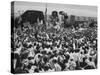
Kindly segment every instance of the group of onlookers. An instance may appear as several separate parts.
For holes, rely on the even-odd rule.
[[[28,23],[24,23],[23,27],[19,26],[18,28],[14,27],[14,32],[12,36],[15,36],[13,37],[12,38],[13,42],[12,43],[13,45],[12,50],[12,54],[14,57],[12,60],[13,64],[13,68],[16,74],[17,73],[25,73],[42,72],[60,71],[75,70],[92,69],[96,69],[97,67],[97,28],[84,28],[80,29],[80,28],[76,30],[76,29],[71,27],[65,29],[64,27],[58,30],[55,28],[53,29],[56,29],[55,32],[46,32],[49,30],[40,31],[42,30],[31,26],[30,23],[26,22]],[[52,15],[49,22],[55,26],[56,26],[56,22],[60,20],[59,19],[57,16],[57,12],[54,11],[52,14]],[[68,19],[67,15],[62,12],[58,13],[65,16],[64,17],[64,18]],[[64,24],[66,24],[64,20],[63,23]],[[59,31],[58,33],[56,32]],[[53,30],[52,28],[51,30]],[[38,26],[38,23],[37,24]]]

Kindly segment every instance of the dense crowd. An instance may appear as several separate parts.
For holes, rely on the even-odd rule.
[[[12,55],[14,55],[13,62],[13,68],[16,74],[17,73],[26,73],[43,72],[59,71],[76,70],[92,69],[96,69],[97,67],[97,27],[91,27],[83,28],[81,27],[77,29],[73,27],[71,27],[66,28],[59,26],[60,23],[59,22],[58,24],[59,20],[56,20],[56,22],[52,21],[54,19],[52,18],[48,23],[50,24],[51,22],[52,26],[51,27],[43,30],[44,27],[42,23],[36,23],[36,25],[32,26],[29,22],[23,23],[23,27],[20,26],[16,28],[17,27],[12,28],[14,29],[14,32],[12,36],[12,46],[13,44],[12,51]],[[59,25],[58,26],[54,24],[55,23],[56,23]],[[61,24],[65,24],[64,22]]]

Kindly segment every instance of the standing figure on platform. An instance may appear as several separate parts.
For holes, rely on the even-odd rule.
[[[56,26],[59,21],[58,14],[58,12],[57,11],[53,11],[51,16],[50,17],[50,22],[54,25],[52,26]]]

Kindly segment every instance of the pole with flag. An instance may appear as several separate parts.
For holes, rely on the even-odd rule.
[[[46,3],[45,14],[45,20],[47,20],[47,5]]]
[[[45,23],[47,29],[47,4],[46,2],[45,14]]]

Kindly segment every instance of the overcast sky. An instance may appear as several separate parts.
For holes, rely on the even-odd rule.
[[[39,10],[45,12],[46,4],[47,6],[47,14],[52,14],[50,13],[54,10],[59,11],[64,11],[68,13],[68,15],[73,15],[82,16],[93,17],[97,17],[97,6],[92,6],[78,5],[63,4],[46,3],[42,3],[32,2],[21,2],[17,1],[16,3],[15,1],[15,11],[13,12],[17,13],[19,11],[34,10]]]

